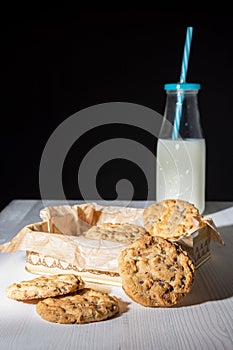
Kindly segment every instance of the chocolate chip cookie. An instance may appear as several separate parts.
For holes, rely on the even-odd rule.
[[[193,262],[182,248],[177,244],[169,241],[161,237],[152,236],[146,233],[145,235],[126,247],[121,253],[119,257],[119,271],[122,281],[122,286],[126,294],[134,301],[144,306],[155,307],[168,307],[174,305],[184,297],[188,293],[192,290],[195,274],[195,268]]]
[[[193,204],[186,201],[173,199],[175,200],[165,200],[161,202],[155,203],[151,205],[144,209],[143,214],[143,220],[145,229],[152,235],[156,236],[160,236],[167,239],[173,239],[175,240],[184,236],[191,231],[195,231],[195,228],[202,226],[202,218],[197,208]]]
[[[82,278],[77,275],[73,274],[59,274],[55,275],[45,276],[40,276],[36,278],[29,280],[22,281],[18,283],[14,283],[6,288],[6,294],[8,298],[16,300],[29,300],[45,298],[60,295],[64,295],[84,288],[85,284],[82,279]]]
[[[119,303],[117,298],[106,293],[101,292],[93,289],[86,288],[73,294],[61,297],[47,298],[40,301],[36,304],[36,310],[39,315],[44,319],[51,322],[65,324],[81,324],[93,322],[102,321],[110,318],[119,313]]]
[[[83,237],[90,239],[100,239],[112,241],[116,242],[129,243],[133,242],[136,239],[142,236],[146,231],[144,227],[128,223],[112,223],[108,222],[110,223],[104,223],[96,225],[92,227],[87,231],[83,233]]]

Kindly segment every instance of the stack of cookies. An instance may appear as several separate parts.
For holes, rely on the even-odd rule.
[[[89,288],[85,288],[85,284],[81,277],[73,274],[57,274],[59,275],[42,276],[26,281],[22,281],[18,283],[14,283],[6,288],[6,293],[7,297],[18,301],[23,301],[36,303],[36,311],[45,320],[52,322],[64,324],[81,324],[100,321],[110,318],[119,313],[119,303],[117,297]]]

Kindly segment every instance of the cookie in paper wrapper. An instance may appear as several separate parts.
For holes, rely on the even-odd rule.
[[[88,230],[82,234],[85,238],[90,239],[100,239],[107,240],[115,242],[129,243],[142,236],[146,231],[144,227],[128,223],[112,223],[108,222],[108,223],[99,224],[92,227]]]
[[[152,235],[156,236],[160,236],[164,238],[172,240],[173,239],[175,240],[185,236],[205,225],[202,221],[202,217],[199,213],[198,209],[191,203],[181,200],[173,200],[168,199],[151,205],[144,209],[143,214],[142,213],[143,218],[144,226],[148,232]]]

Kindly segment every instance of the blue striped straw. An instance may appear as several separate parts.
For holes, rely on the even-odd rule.
[[[186,82],[186,78],[188,66],[189,57],[190,53],[190,49],[192,37],[193,29],[192,27],[188,27],[187,30],[183,56],[181,72],[180,79],[180,83],[184,83]],[[179,130],[180,123],[182,112],[182,107],[184,96],[182,91],[178,89],[177,93],[176,112],[175,110],[174,123],[172,137],[172,139],[177,139]]]

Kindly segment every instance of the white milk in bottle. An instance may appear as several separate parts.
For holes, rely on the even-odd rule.
[[[195,204],[201,214],[204,210],[205,196],[205,164],[206,154],[205,139],[176,140],[159,139],[157,146],[157,172],[156,170],[157,182],[156,190],[157,196],[157,201],[161,201],[166,198],[169,199],[183,199]]]
[[[161,201],[165,199],[179,199],[186,200],[194,204],[201,214],[205,208],[205,183],[206,161],[206,145],[201,125],[197,95],[200,88],[200,84],[184,83],[177,84],[165,84],[165,89],[167,93],[167,97],[165,109],[164,120],[160,132],[157,144],[156,186],[156,201]],[[180,107],[180,116],[178,133],[174,133],[174,121],[177,110]]]

